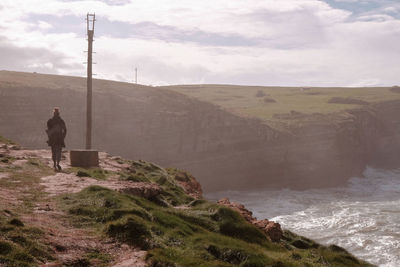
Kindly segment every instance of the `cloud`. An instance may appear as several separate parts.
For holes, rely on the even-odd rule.
[[[132,1],[128,0],[100,0],[98,1],[103,2],[111,6],[118,6],[122,5],[123,6],[130,3]],[[84,2],[85,0],[60,0],[60,2]],[[92,2],[94,1],[86,0],[87,2]]]
[[[70,70],[74,70],[82,68],[80,64],[69,62],[68,58],[63,54],[40,48],[20,47],[16,46],[8,40],[3,37],[0,40],[0,69],[15,70],[31,72],[39,72],[57,74],[59,73],[59,69]]]
[[[149,39],[156,39],[168,42],[190,42],[202,45],[219,46],[252,46],[264,40],[251,39],[240,35],[228,34],[219,34],[206,32],[198,30],[183,30],[173,26],[164,26],[151,22],[130,23],[117,21],[111,21],[106,18],[96,20],[95,34],[98,38],[105,36],[119,38],[132,38],[148,40]],[[33,15],[26,17],[25,21],[32,24],[33,28],[49,33],[63,33],[76,32],[81,37],[85,36],[85,27],[82,22],[82,18],[72,15],[63,16],[61,17],[53,15]],[[44,27],[44,23],[49,27]]]
[[[50,24],[44,21],[38,21],[38,28],[41,28],[39,29],[45,30],[53,28],[54,27]]]
[[[0,63],[2,68],[66,74],[85,75],[85,69],[81,62],[86,61],[85,18],[87,12],[96,12],[97,17],[94,48],[96,52],[93,59],[98,63],[93,70],[102,78],[132,81],[134,67],[139,68],[139,82],[146,84],[211,83],[229,83],[261,85],[333,86],[358,85],[391,85],[397,82],[400,69],[397,65],[399,58],[397,45],[400,40],[400,21],[396,14],[400,14],[400,5],[391,0],[358,0],[350,1],[328,0],[324,1],[314,0],[205,0],[201,1],[183,0],[85,1],[25,0],[3,0],[0,4],[0,43],[7,60]]]

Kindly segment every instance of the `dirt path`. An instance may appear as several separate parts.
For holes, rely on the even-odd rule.
[[[74,227],[67,218],[67,214],[57,208],[54,197],[60,194],[78,192],[88,186],[97,185],[109,188],[115,190],[119,190],[134,185],[127,183],[118,180],[118,176],[112,176],[105,180],[98,180],[88,177],[78,177],[72,173],[57,172],[51,173],[41,178],[39,183],[30,188],[24,188],[16,186],[10,188],[0,187],[0,206],[9,207],[18,207],[25,194],[34,190],[42,190],[47,193],[35,202],[35,206],[32,212],[24,214],[21,218],[27,225],[39,227],[45,231],[44,241],[54,250],[56,259],[54,262],[42,264],[41,266],[60,266],[64,265],[73,266],[87,266],[84,261],[86,255],[90,253],[98,253],[107,254],[112,256],[109,266],[127,267],[134,266],[142,267],[147,266],[144,259],[146,252],[123,244],[116,243],[112,240],[100,238],[93,230]],[[29,161],[33,159],[44,161],[50,167],[52,167],[51,154],[49,150],[26,150],[0,144],[0,153],[13,159],[11,163],[16,173],[27,165],[29,165]],[[100,165],[103,169],[111,171],[116,171],[127,166],[120,164],[114,159],[105,153],[100,153]],[[69,158],[67,153],[63,153],[63,160],[60,166],[64,169],[71,168],[68,166]],[[0,180],[9,178],[12,174],[2,171],[0,174]],[[97,266],[95,260],[91,266]],[[0,167],[7,165],[2,163]]]

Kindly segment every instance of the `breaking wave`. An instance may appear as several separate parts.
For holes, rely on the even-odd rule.
[[[267,218],[280,223],[284,228],[313,239],[322,244],[336,244],[343,247],[358,257],[376,265],[393,267],[400,266],[400,169],[390,170],[391,171],[367,168],[363,178],[351,178],[346,186],[336,188],[296,191],[287,189],[281,190],[247,191],[225,191],[208,194],[207,198],[215,200],[223,197],[227,197],[234,201],[244,204],[259,219]]]

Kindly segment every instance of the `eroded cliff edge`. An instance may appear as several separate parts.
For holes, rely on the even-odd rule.
[[[306,114],[295,112],[281,115],[281,125],[273,124],[257,119],[237,116],[217,106],[169,90],[107,81],[95,80],[94,85],[98,90],[94,100],[94,147],[131,159],[144,159],[166,166],[176,166],[190,171],[198,178],[206,191],[226,189],[255,189],[277,187],[304,188],[342,185],[349,177],[361,175],[367,165],[385,168],[398,167],[400,146],[399,123],[400,100],[363,105],[359,108],[327,114]],[[83,147],[85,123],[85,80],[81,78],[33,74],[16,74],[2,79],[0,89],[0,130],[7,136],[30,148],[42,148],[46,147],[44,130],[46,121],[51,114],[52,107],[60,106],[68,128],[67,147],[72,148]]]
[[[119,266],[245,266],[249,267],[268,266],[373,266],[355,257],[344,249],[335,245],[322,245],[286,230],[282,230],[279,224],[266,219],[258,220],[243,205],[223,199],[217,203],[203,200],[201,186],[191,174],[174,168],[166,169],[149,162],[126,160],[101,152],[99,167],[87,169],[70,166],[68,153],[64,153],[61,171],[53,171],[50,150],[27,150],[0,136],[0,263],[5,266]]]
[[[259,121],[252,121],[252,126],[247,128],[248,133],[243,135],[257,137],[252,140],[242,138],[249,142],[242,146],[240,142],[232,143],[228,146],[224,146],[212,157],[202,157],[202,164],[212,167],[203,170],[197,169],[195,163],[180,163],[185,168],[190,169],[201,177],[211,177],[210,181],[204,178],[205,188],[222,189],[253,189],[263,187],[285,187],[302,189],[314,187],[336,186],[345,183],[350,177],[361,176],[367,165],[378,168],[395,168],[400,166],[399,156],[400,152],[399,125],[400,121],[397,116],[400,111],[400,101],[389,101],[381,103],[369,105],[356,109],[326,115],[318,114],[309,115],[296,113],[287,114],[286,119],[297,121],[284,130],[276,130]],[[216,172],[218,179],[213,179]]]

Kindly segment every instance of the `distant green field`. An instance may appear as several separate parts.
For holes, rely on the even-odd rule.
[[[355,108],[363,106],[363,104],[374,103],[391,100],[400,100],[400,93],[396,92],[399,88],[394,89],[390,88],[323,88],[279,87],[242,86],[226,85],[182,85],[180,86],[170,86],[164,87],[184,94],[200,100],[212,103],[222,107],[226,110],[241,116],[252,117],[256,117],[265,120],[277,120],[280,118],[274,114],[284,114],[293,111],[309,114],[318,113],[326,114]],[[329,103],[334,98],[340,98],[333,103]]]

